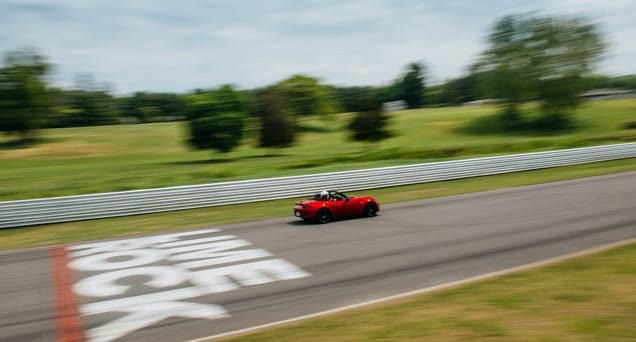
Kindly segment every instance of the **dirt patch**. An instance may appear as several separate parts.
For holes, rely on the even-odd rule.
[[[0,159],[68,159],[105,156],[107,148],[101,144],[89,143],[65,142],[56,142],[37,145],[25,148],[18,148],[14,149],[0,150]]]

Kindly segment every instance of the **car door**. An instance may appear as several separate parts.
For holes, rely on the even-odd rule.
[[[355,209],[353,202],[349,200],[346,196],[340,193],[335,193],[331,195],[334,201],[333,206],[335,210],[338,217],[346,217],[354,215]]]
[[[335,216],[338,217],[344,217],[348,216],[348,206],[345,200],[343,199],[333,199],[331,205]]]

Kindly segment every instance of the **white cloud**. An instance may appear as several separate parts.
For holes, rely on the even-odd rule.
[[[460,76],[484,46],[484,39],[494,21],[502,15],[535,11],[585,15],[600,23],[611,45],[610,53],[601,70],[615,74],[636,73],[635,53],[632,41],[634,36],[636,11],[633,1],[544,0],[530,3],[519,0],[476,2],[471,1],[427,2],[412,0],[353,0],[349,1],[329,0],[211,1],[161,1],[139,0],[123,3],[92,0],[5,0],[0,5],[0,54],[25,46],[36,47],[57,66],[54,78],[60,84],[71,84],[76,73],[92,73],[96,81],[110,83],[119,94],[144,90],[181,92],[231,83],[247,88],[271,84],[296,73],[305,73],[342,85],[377,85],[392,80],[400,74],[408,62],[422,61],[427,65],[432,81],[438,81]]]

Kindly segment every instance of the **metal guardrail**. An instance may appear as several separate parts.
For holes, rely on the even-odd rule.
[[[307,196],[319,189],[336,189],[344,191],[360,190],[480,176],[603,161],[636,157],[636,143],[620,144],[470,159],[329,173],[195,185],[72,196],[0,202],[0,228],[14,227],[151,213],[289,198]]]

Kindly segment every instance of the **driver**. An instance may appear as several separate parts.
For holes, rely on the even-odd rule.
[[[320,199],[323,200],[329,200],[329,193],[327,191],[323,190],[320,193]]]

